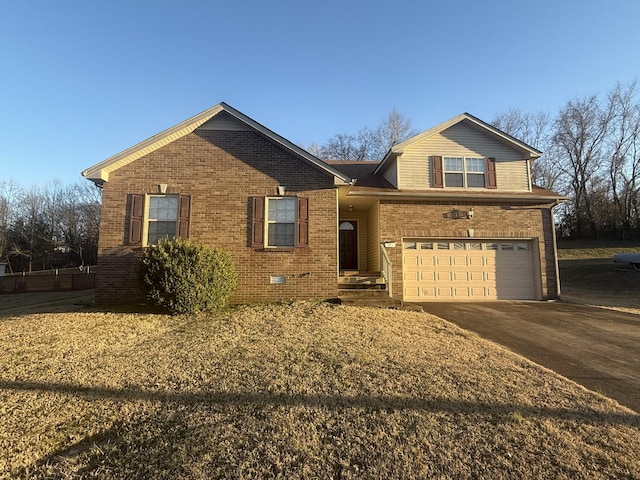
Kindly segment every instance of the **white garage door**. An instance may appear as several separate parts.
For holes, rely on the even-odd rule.
[[[403,295],[405,301],[460,300],[525,299],[535,299],[535,278],[533,266],[533,246],[531,241],[510,241],[498,240],[484,241],[410,240],[403,242]]]

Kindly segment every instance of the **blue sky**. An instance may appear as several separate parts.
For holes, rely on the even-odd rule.
[[[12,179],[25,186],[58,179],[67,184],[81,180],[80,171],[214,105],[222,100],[293,142],[306,146],[342,132],[354,133],[364,126],[374,127],[394,108],[410,119],[414,128],[423,131],[466,110],[487,121],[510,108],[554,113],[573,97],[604,93],[618,82],[625,84],[640,78],[640,4],[637,0],[435,1],[430,0],[360,1],[217,1],[111,0],[107,2],[52,0],[4,1],[0,13],[0,181]]]

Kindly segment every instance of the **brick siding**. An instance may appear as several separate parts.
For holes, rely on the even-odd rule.
[[[537,242],[540,264],[539,270],[541,295],[542,299],[554,299],[558,297],[553,239],[551,205],[522,205],[501,203],[477,202],[460,203],[434,202],[380,201],[380,241],[396,242],[397,246],[387,251],[394,266],[402,266],[402,238],[469,238],[467,229],[474,229],[473,237],[490,239],[494,238],[533,239]],[[394,297],[402,300],[402,268],[393,268]],[[453,210],[468,211],[471,207],[475,211],[472,219],[458,219],[448,218],[448,214]],[[411,220],[419,219],[418,223]],[[536,261],[534,256],[534,271]]]
[[[127,246],[127,193],[158,193],[158,184],[168,184],[167,192],[192,195],[190,238],[229,251],[234,260],[239,279],[237,290],[231,302],[278,301],[305,298],[329,298],[337,296],[337,196],[332,177],[255,132],[197,130],[111,173],[104,186],[98,257],[99,271],[96,288],[96,301],[103,304],[133,301],[141,298],[137,277],[137,262],[141,249]],[[292,249],[288,251],[258,250],[251,247],[251,196],[276,195],[277,185],[286,186],[286,194],[309,198],[309,247]],[[285,285],[270,284],[270,276],[285,276]]]

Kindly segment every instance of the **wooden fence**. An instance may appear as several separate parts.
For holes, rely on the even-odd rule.
[[[77,268],[14,274],[0,276],[0,294],[14,293],[47,292],[81,290],[95,288],[95,267],[87,267],[81,271]]]

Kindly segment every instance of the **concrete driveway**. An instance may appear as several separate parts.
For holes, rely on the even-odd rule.
[[[555,371],[592,390],[599,392],[640,413],[640,316],[580,305],[558,302],[519,302],[503,301],[476,303],[420,303],[425,311],[450,321],[465,329],[473,331],[537,363]]]

